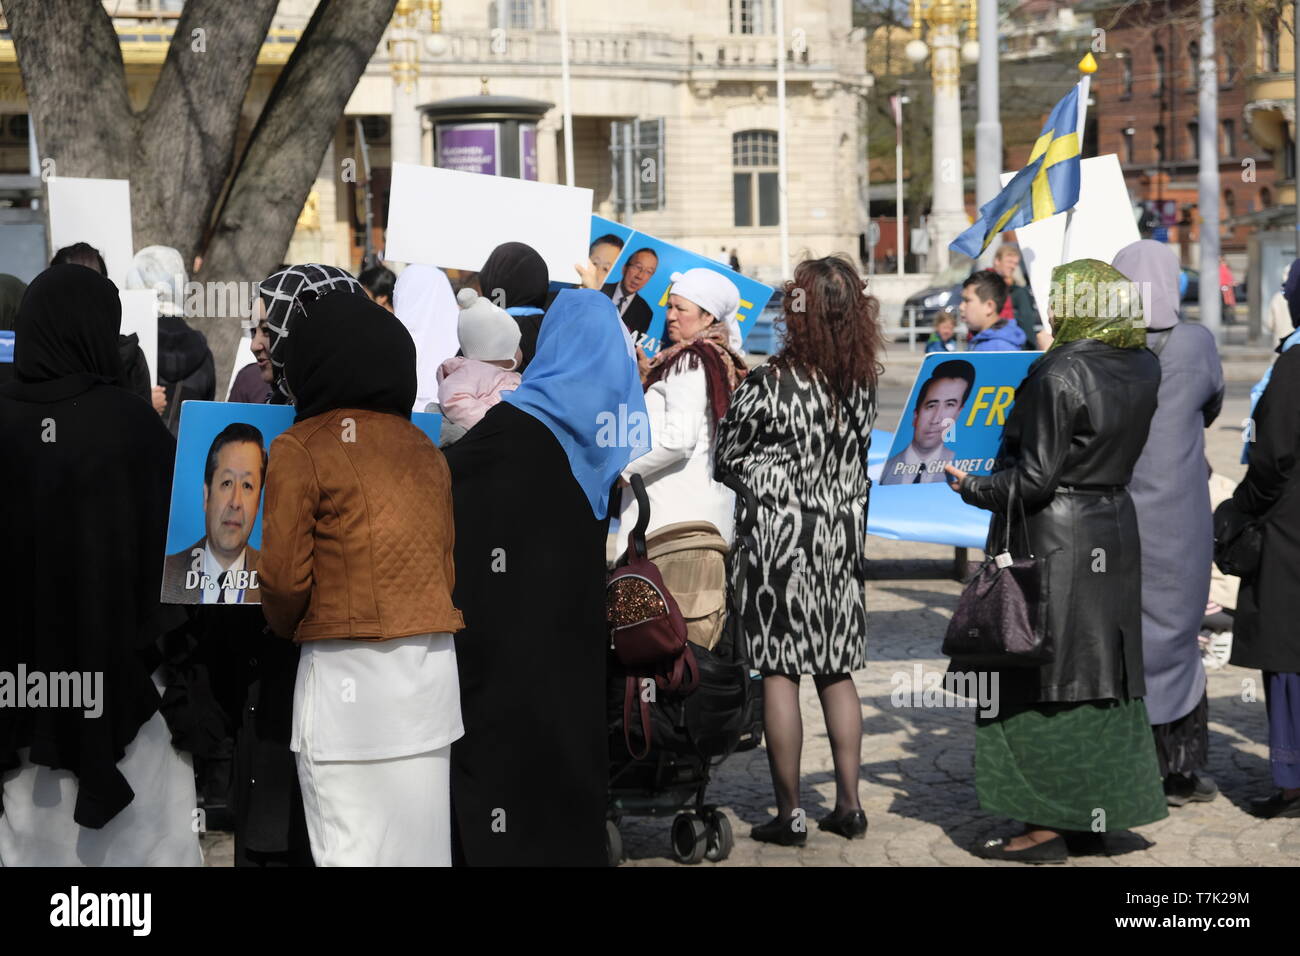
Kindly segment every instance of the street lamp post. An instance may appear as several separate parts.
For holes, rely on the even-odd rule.
[[[968,219],[965,208],[960,95],[960,61],[977,62],[980,50],[977,35],[977,0],[911,0],[912,38],[905,53],[914,64],[930,58],[934,94],[932,154],[933,197],[929,223],[934,272],[946,268],[949,262],[948,243],[968,227]],[[966,43],[960,43],[960,23],[966,21]],[[921,37],[928,26],[929,46]]]

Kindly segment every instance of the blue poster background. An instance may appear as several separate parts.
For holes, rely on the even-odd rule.
[[[974,474],[988,474],[992,469],[1000,443],[1006,418],[1014,402],[1015,391],[1031,366],[1042,352],[1015,352],[962,352],[929,354],[923,360],[896,429],[880,479],[881,485],[906,484],[921,488],[929,481],[913,485],[916,473],[912,464],[903,474],[896,473],[897,461],[913,441],[914,412],[921,388],[931,379],[936,368],[943,363],[965,363],[975,379],[959,409],[945,416],[951,423],[941,449],[931,461],[948,458],[957,467]],[[946,375],[940,380],[961,381]],[[943,485],[944,479],[934,479],[935,483]],[[929,390],[927,400],[935,393]]]
[[[182,406],[170,506],[166,553],[173,554],[191,546],[206,535],[203,505],[203,474],[209,449],[214,438],[229,424],[239,422],[253,425],[261,431],[268,452],[273,439],[293,424],[294,407],[286,405],[264,405],[239,403],[187,401]],[[437,444],[441,426],[441,414],[414,413],[411,421]],[[257,550],[261,547],[262,505],[259,501],[258,513],[248,543]]]

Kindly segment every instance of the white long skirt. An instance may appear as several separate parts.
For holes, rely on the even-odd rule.
[[[117,766],[136,795],[130,803],[101,829],[83,828],[72,819],[78,793],[78,781],[72,772],[30,764],[27,748],[20,750],[21,766],[3,776],[3,813],[0,817],[0,866],[201,866],[200,825],[196,815],[196,789],[191,755],[174,749],[164,717],[156,712],[138,731]]]
[[[430,752],[397,758],[365,761],[318,761],[306,750],[295,754],[312,854],[317,866],[451,866],[449,745]]]

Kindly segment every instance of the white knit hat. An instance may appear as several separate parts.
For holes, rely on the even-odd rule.
[[[456,295],[460,310],[457,328],[461,351],[466,358],[482,361],[492,361],[515,360],[521,336],[520,329],[514,318],[487,298],[480,296],[472,289],[464,288]]]
[[[734,320],[740,305],[739,291],[734,283],[721,273],[708,268],[692,268],[683,273],[672,273],[669,293],[681,296],[724,323]]]

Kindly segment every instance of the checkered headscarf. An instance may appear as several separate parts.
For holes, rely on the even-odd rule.
[[[363,288],[351,274],[337,267],[318,264],[306,264],[286,267],[258,283],[258,292],[266,309],[266,320],[270,342],[269,351],[276,387],[285,398],[292,402],[292,397],[284,378],[285,349],[284,342],[288,339],[291,324],[304,315],[304,305],[330,292],[345,292],[365,295]]]

